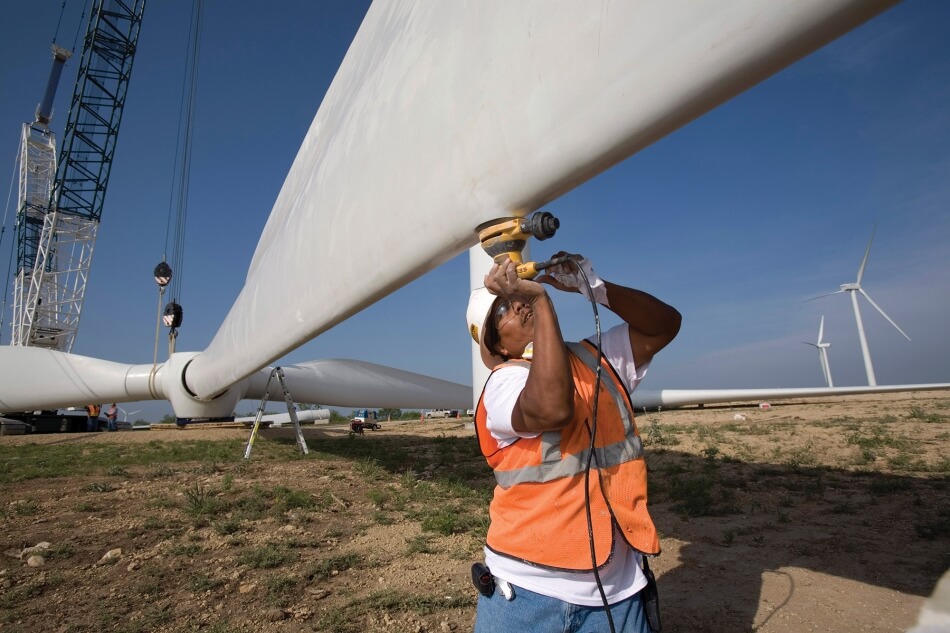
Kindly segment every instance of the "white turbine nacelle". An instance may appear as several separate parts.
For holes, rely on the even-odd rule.
[[[850,291],[861,290],[861,286],[857,283],[848,283],[840,285],[841,291]]]

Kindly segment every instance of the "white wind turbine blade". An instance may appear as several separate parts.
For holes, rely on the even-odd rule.
[[[866,266],[868,259],[871,246],[873,242],[874,236],[875,231],[876,233],[876,226],[872,230],[872,234],[867,247],[866,251],[859,268],[857,276],[856,283],[860,286]]]
[[[839,294],[846,292],[845,290],[839,290],[833,292],[820,295],[807,299],[803,302],[807,302],[834,295]]]
[[[137,413],[139,413],[143,410],[137,410],[128,412],[124,409],[121,407],[117,407],[120,412],[121,412],[123,416],[122,420],[123,422],[127,422],[128,418],[129,415],[133,415]]]
[[[857,289],[866,300],[892,325],[909,341],[911,340],[909,336],[896,324],[870,296],[862,288]]]
[[[829,380],[829,371],[827,365],[823,347],[809,342],[803,342],[804,344],[809,345],[813,347],[817,350],[819,356],[819,360],[825,382],[828,384]]]
[[[819,348],[820,353],[827,386],[830,388],[834,387],[833,381],[830,369],[830,364],[828,359],[827,348],[831,345],[826,344]]]
[[[832,385],[830,374],[830,368],[828,364],[826,349],[829,346],[823,342],[824,318],[822,314],[820,321],[817,342],[815,346],[818,352],[823,375],[827,386],[831,387]]]
[[[4,368],[0,390],[0,411],[10,412],[44,410],[95,403],[139,401],[164,398],[160,385],[153,383],[151,391],[149,376],[153,368],[152,364],[142,365],[128,365],[41,348],[17,346],[0,346],[0,367]]]
[[[638,389],[631,395],[635,409],[672,408],[691,405],[742,402],[756,402],[795,399],[800,398],[919,391],[946,390],[950,389],[950,383],[937,383],[933,384],[918,384],[817,388],[736,389],[678,390],[648,390]]]
[[[828,359],[827,348],[829,348],[831,344],[823,342],[824,319],[824,315],[822,315],[820,321],[817,343],[815,345],[816,349],[818,350],[822,369],[826,384],[829,387],[833,387],[833,383],[830,370],[830,365]]]
[[[295,401],[348,407],[443,408],[467,408],[471,397],[471,387],[411,372],[357,360],[327,359],[292,365],[282,366],[288,390]],[[244,398],[259,399],[264,397],[270,372],[269,368],[255,373],[250,380]],[[272,379],[267,395],[269,400],[284,400],[284,395],[278,382]]]
[[[451,2],[392,0],[372,4],[315,118],[278,197],[256,251],[243,290],[207,350],[194,360],[184,380],[201,399],[210,397],[475,244],[475,226],[499,216],[526,215],[891,6],[897,0],[724,0],[710,4],[683,0],[614,3],[607,12],[602,4],[572,0]],[[349,248],[357,240],[367,243],[399,243],[401,257],[384,265],[353,265]],[[323,267],[310,266],[313,236],[328,236]]]

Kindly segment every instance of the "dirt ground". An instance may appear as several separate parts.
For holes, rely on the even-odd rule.
[[[80,476],[31,478],[2,485],[0,504],[0,631],[78,632],[83,631],[388,631],[421,633],[472,630],[476,598],[469,580],[469,565],[479,558],[483,531],[461,527],[444,533],[424,529],[438,502],[475,515],[470,526],[486,521],[491,475],[475,453],[472,425],[465,420],[384,422],[383,429],[350,439],[343,427],[305,427],[311,455],[298,457],[289,430],[266,430],[248,463],[240,459],[248,429],[198,429],[0,437],[0,449],[33,450],[39,445],[110,449],[116,460],[141,448],[211,440],[236,458],[213,456],[161,465],[91,464]],[[651,508],[664,552],[651,564],[658,577],[664,632],[905,631],[915,623],[920,606],[950,562],[950,392],[932,392],[805,400],[769,406],[718,406],[639,414],[650,470]],[[473,462],[458,493],[460,501],[424,501],[419,488],[468,459]],[[409,454],[420,469],[393,472],[346,452],[379,448]],[[41,565],[23,549],[48,542]],[[21,466],[8,456],[0,471],[8,476]]]

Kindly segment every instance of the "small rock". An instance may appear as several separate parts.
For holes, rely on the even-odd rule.
[[[256,588],[256,584],[252,583],[242,583],[239,587],[239,593],[244,594],[250,593]]]
[[[115,548],[106,552],[102,557],[97,563],[98,565],[109,564],[120,558],[122,555],[122,548]]]
[[[308,607],[298,607],[292,611],[292,615],[295,620],[307,620],[311,618],[314,614],[313,610]]]
[[[265,617],[270,621],[274,622],[282,620],[286,618],[286,614],[283,610],[276,607],[272,607],[267,609],[265,613]]]
[[[26,558],[35,554],[41,555],[45,554],[51,545],[50,543],[44,541],[32,547],[25,548],[21,551],[20,556],[21,559]]]
[[[27,561],[27,565],[34,568],[43,566],[45,563],[45,558],[42,556],[33,554],[33,555],[28,557]]]
[[[135,570],[139,567],[139,565],[137,561],[131,561],[127,567],[127,571],[131,572]]]

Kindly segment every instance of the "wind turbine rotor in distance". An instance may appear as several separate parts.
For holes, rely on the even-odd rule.
[[[868,294],[861,286],[876,228],[872,230],[871,237],[860,265],[855,282],[842,284],[840,290],[808,299],[809,301],[835,294],[846,293],[850,294],[867,377],[869,386],[877,386],[858,301],[858,294],[862,295],[894,328],[910,341],[910,337],[898,326]]]
[[[830,366],[826,350],[830,347],[830,343],[823,342],[824,315],[822,315],[820,322],[818,337],[816,343],[802,342],[816,348],[819,353],[819,358],[823,374],[826,384],[829,388],[834,386],[830,370]]]

